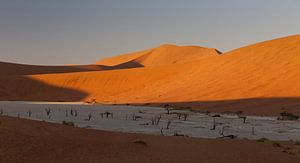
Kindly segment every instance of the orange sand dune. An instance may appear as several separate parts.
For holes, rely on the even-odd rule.
[[[146,67],[106,71],[65,73],[57,74],[50,74],[30,75],[25,78],[42,83],[46,86],[57,87],[63,89],[74,90],[80,93],[81,101],[95,99],[99,102],[106,103],[152,103],[175,102],[220,101],[241,99],[262,98],[300,98],[300,35],[287,37],[273,40],[260,43],[234,50],[230,52],[220,55],[202,54],[211,56],[200,59],[190,60],[191,56],[199,56],[198,52],[194,54],[187,54],[179,57],[180,53],[173,58],[171,54],[157,53],[161,56],[168,56],[171,62],[167,62],[167,58],[162,57],[156,60],[153,54],[147,55],[144,54],[134,59],[137,64],[142,64]],[[13,95],[18,95],[19,98],[23,98],[35,100],[35,96],[43,93],[41,83],[38,87],[34,87],[30,81],[23,82],[19,80],[18,84],[22,84],[22,87],[14,90]],[[49,91],[41,100],[48,100],[60,98],[65,101],[77,101],[79,97],[73,98],[66,94],[59,94],[59,91],[53,92]],[[131,58],[127,56],[126,60],[120,59],[123,63],[118,63],[113,59],[111,64],[128,64],[128,60],[132,60],[135,56]],[[292,100],[289,106],[296,107],[300,106],[300,100]],[[0,92],[7,92],[5,85],[5,80],[0,82]],[[281,108],[277,104],[271,103],[265,105]],[[178,59],[180,57],[180,62],[169,64]],[[197,47],[189,47],[187,48],[198,49]],[[170,46],[164,46],[160,48],[167,48]],[[184,56],[188,56],[185,61]],[[226,103],[227,106],[231,104]]]
[[[217,49],[199,47],[197,46],[180,46],[170,45],[166,44],[155,48],[144,51],[128,54],[120,55],[118,56],[105,59],[98,62],[96,63],[102,65],[113,66],[125,63],[135,62],[145,67],[154,66],[158,66],[179,63],[185,63],[198,60],[215,55],[220,54],[222,53],[216,50]]]
[[[112,66],[100,65],[77,65],[57,66],[44,66],[32,65],[18,64],[14,63],[0,62],[0,75],[3,76],[27,75],[42,74],[48,74],[67,73],[76,72],[97,71],[112,70],[119,69],[123,69],[140,67],[140,64],[132,62],[133,63],[129,63]]]
[[[65,66],[40,66],[32,65],[18,64],[12,63],[0,62],[0,74],[1,76],[14,75],[26,75],[41,74],[60,73],[76,72],[87,71],[96,71],[105,69],[109,69],[108,68],[107,66],[95,65],[89,65]]]

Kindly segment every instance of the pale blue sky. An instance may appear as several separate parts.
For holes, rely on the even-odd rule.
[[[92,63],[104,57],[150,48],[166,43],[181,45],[196,45],[216,48],[222,51],[226,51],[249,44],[274,38],[300,33],[300,0],[294,0],[0,0],[0,61],[34,64],[83,64]]]

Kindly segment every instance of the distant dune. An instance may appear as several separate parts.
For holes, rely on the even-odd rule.
[[[156,66],[166,65],[180,63],[185,63],[198,60],[219,54],[222,54],[218,50],[210,48],[206,48],[195,46],[180,46],[165,44],[167,45],[162,45],[156,48],[151,49],[139,52],[129,54],[125,54],[101,60],[101,61],[97,62],[97,64],[110,66],[120,65],[121,64],[133,62],[138,63],[143,67]]]
[[[283,107],[294,109],[300,107],[300,35],[296,35],[264,42],[244,47],[219,55],[220,53],[214,49],[191,46],[182,47],[171,45],[164,45],[157,48],[135,53],[122,55],[102,60],[97,63],[100,67],[93,65],[90,69],[84,68],[85,72],[70,70],[79,67],[74,66],[68,67],[63,67],[61,71],[56,71],[48,72],[49,68],[38,67],[40,73],[24,73],[15,69],[13,65],[9,68],[3,68],[3,63],[1,66],[0,90],[4,95],[0,96],[1,100],[20,100],[24,99],[29,100],[39,100],[84,101],[94,99],[102,103],[196,103],[195,107],[201,108],[202,104],[206,104],[204,109],[217,107],[221,109],[231,105],[236,109],[248,109],[249,106],[253,107],[273,109],[279,109]],[[23,75],[13,85],[15,77],[7,75],[13,73]],[[284,98],[285,102],[281,103],[277,103],[272,100],[266,103],[266,99],[279,99]],[[243,105],[243,99],[257,99],[247,104]],[[108,66],[114,66],[107,71],[102,69],[100,65]],[[215,102],[226,101],[231,101],[230,103],[226,102],[215,105],[214,100]],[[89,71],[98,69],[102,71]],[[9,98],[4,94],[10,94]],[[208,102],[213,104],[207,106]],[[294,99],[289,102],[289,98]],[[262,106],[260,101],[264,101]],[[72,92],[71,96],[68,91]],[[32,84],[36,82],[40,84]]]

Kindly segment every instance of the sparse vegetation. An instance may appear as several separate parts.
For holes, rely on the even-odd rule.
[[[170,104],[165,104],[164,107],[167,112],[167,114],[170,114],[171,106]]]
[[[221,137],[222,136],[226,136],[224,135],[225,129],[225,128],[229,128],[229,126],[223,126],[220,132]]]
[[[147,145],[146,141],[139,139],[136,140],[132,142],[136,144],[145,145],[146,146]]]
[[[295,150],[290,147],[286,147],[281,151],[283,152],[291,155],[295,155],[297,151],[298,150]]]
[[[51,117],[51,112],[52,112],[50,108],[48,109],[46,108],[45,110],[46,114],[50,120]]]
[[[215,117],[213,117],[213,128],[212,126],[211,130],[215,130],[216,128],[216,124]]]
[[[238,118],[243,119],[243,123],[247,123],[246,122],[247,117],[242,115],[243,113],[243,111],[237,111],[236,113],[238,117]]]
[[[255,128],[256,127],[252,126],[252,135],[255,135]]]
[[[178,119],[179,119],[183,118],[184,122],[185,120],[186,122],[188,115],[187,113],[180,113],[176,112],[171,114],[176,114]]]
[[[300,147],[300,141],[296,141],[295,144],[295,145],[299,145]]]
[[[285,111],[279,114],[281,115],[278,117],[278,120],[291,120],[292,121],[300,119],[299,118],[299,116],[295,115],[292,113],[290,113]]]
[[[182,137],[186,137],[186,135],[177,133],[176,134],[175,132],[173,136]]]
[[[159,123],[162,117],[161,116],[160,114],[158,117],[152,117],[151,122],[152,125],[159,125]]]
[[[223,136],[223,138],[236,139],[238,137],[235,135],[230,134],[230,135]]]
[[[32,113],[30,109],[29,109],[27,113],[28,113],[28,117],[31,117]]]
[[[161,135],[164,136],[163,129],[162,127],[160,130]]]
[[[213,117],[221,117],[221,115],[217,114],[213,115],[211,116]]]
[[[104,118],[105,115],[106,119],[109,117],[111,117],[113,120],[113,113],[109,112],[103,112],[105,113],[100,113],[101,118]],[[127,119],[127,118],[126,117],[126,119]]]
[[[274,147],[282,147],[282,145],[281,144],[277,142],[273,142],[272,145]]]
[[[172,120],[170,120],[172,119],[168,120],[166,129],[169,129],[169,127],[171,124]]]
[[[92,114],[90,113],[89,112],[88,117],[88,118],[84,120],[89,121],[90,121],[92,117]]]
[[[256,141],[260,142],[265,142],[269,139],[265,138],[261,138]]]
[[[69,121],[70,122],[66,121],[62,121],[62,124],[67,126],[71,126],[74,127],[76,125],[74,123]]]
[[[143,117],[133,114],[132,115],[132,119],[133,121],[137,121],[137,120],[142,118]]]
[[[76,118],[78,115],[78,111],[76,109],[74,115]]]
[[[239,116],[240,119],[244,119],[243,120],[244,125],[246,122],[246,118],[248,117],[244,116]]]

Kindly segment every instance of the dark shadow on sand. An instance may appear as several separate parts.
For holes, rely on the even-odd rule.
[[[254,115],[262,115],[275,116],[284,111],[286,111],[300,115],[300,97],[278,97],[274,98],[257,98],[241,99],[227,100],[207,101],[203,101],[181,102],[171,102],[159,103],[137,104],[134,105],[145,105],[158,106],[162,106],[166,104],[171,104],[174,108],[179,109],[187,109],[195,111],[204,112],[232,113],[235,113],[239,111],[242,111],[247,114]]]
[[[0,77],[0,100],[3,101],[51,101],[56,102],[54,101],[61,102],[74,102],[83,100],[84,98],[88,96],[89,95],[85,92],[80,91],[72,89],[56,87],[57,86],[52,86],[40,81],[34,80],[30,78],[22,76],[15,76],[13,77]]]

